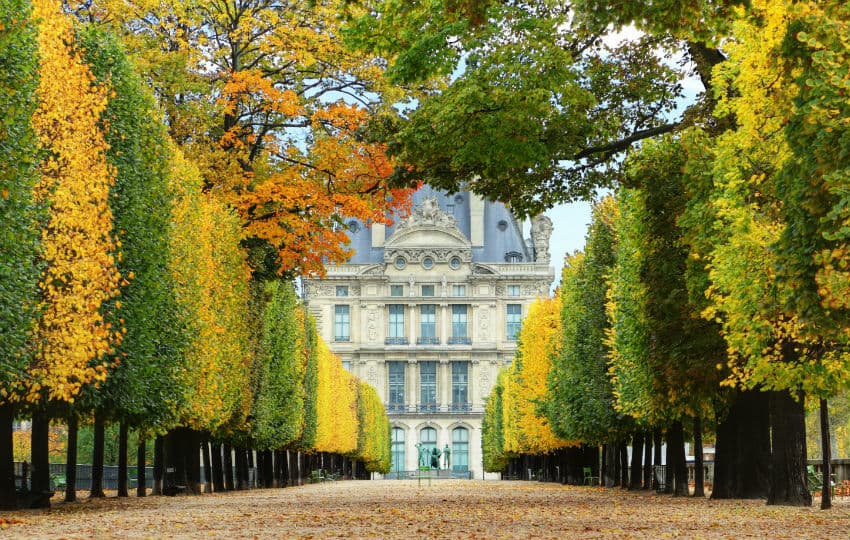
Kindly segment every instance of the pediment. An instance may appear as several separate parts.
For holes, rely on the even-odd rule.
[[[467,249],[471,248],[471,241],[458,229],[456,219],[439,208],[436,198],[427,198],[413,210],[410,216],[400,221],[392,235],[386,240],[385,248],[450,248]]]

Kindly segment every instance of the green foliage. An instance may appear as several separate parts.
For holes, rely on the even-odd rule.
[[[302,358],[304,351],[298,347],[304,327],[297,317],[298,306],[294,289],[291,283],[279,281],[266,282],[263,287],[266,300],[262,316],[262,328],[257,365],[259,379],[256,392],[254,396],[252,434],[258,449],[279,449],[290,446],[300,436],[304,421],[304,362]]]
[[[303,306],[300,313],[305,337],[303,346],[305,350],[303,357],[305,362],[303,382],[304,408],[304,423],[298,447],[304,451],[311,449],[315,446],[318,422],[317,406],[318,386],[318,349],[317,344],[318,338],[315,321],[312,316],[307,313]]]
[[[482,453],[484,470],[488,472],[499,472],[504,470],[508,463],[509,457],[504,450],[503,407],[502,396],[504,389],[504,381],[508,371],[503,368],[498,375],[496,383],[485,401],[485,412],[482,421]]]
[[[357,449],[355,453],[356,458],[364,461],[367,471],[383,473],[389,472],[392,464],[391,445],[391,429],[386,410],[375,389],[367,383],[360,381],[358,385],[357,406],[359,428]]]
[[[81,44],[93,73],[99,82],[110,86],[111,96],[103,116],[103,131],[109,147],[107,158],[116,174],[110,197],[116,235],[120,243],[119,270],[124,279],[118,310],[114,300],[108,308],[113,326],[127,330],[116,352],[117,365],[111,372],[105,384],[88,395],[99,402],[98,406],[113,419],[125,420],[136,426],[167,430],[176,420],[180,393],[179,372],[188,337],[180,319],[180,312],[175,298],[174,283],[168,267],[168,243],[173,197],[169,184],[169,162],[171,154],[167,145],[168,136],[152,95],[127,59],[126,53],[113,35],[104,33],[101,27],[90,25],[81,30]]]
[[[628,148],[631,142],[670,128],[663,115],[671,111],[681,91],[675,70],[657,58],[658,49],[675,49],[676,45],[665,37],[645,36],[627,44],[604,46],[600,35],[580,26],[569,6],[543,1],[523,3],[475,3],[485,13],[478,24],[471,24],[476,12],[452,11],[450,5],[437,1],[409,5],[389,0],[376,4],[376,10],[355,24],[361,47],[371,46],[392,56],[390,71],[405,80],[457,73],[440,92],[419,100],[419,106],[406,116],[404,124],[388,130],[394,132],[391,148],[408,167],[398,168],[396,181],[408,183],[423,178],[430,183],[453,192],[465,186],[493,199],[508,201],[516,212],[532,215],[558,202],[589,197],[599,185],[610,185],[618,168],[617,155]]]
[[[30,22],[31,4],[26,0],[0,0],[0,337],[0,401],[5,401],[5,390],[24,373],[28,362],[25,347],[34,318],[37,301],[36,287],[41,268],[37,260],[39,245],[39,222],[43,214],[34,201],[32,192],[36,182],[37,142],[29,120],[37,103],[34,94],[38,81],[38,60],[33,26]]]
[[[685,207],[686,201],[683,183],[683,170],[686,156],[680,143],[672,138],[647,143],[631,157],[627,165],[629,188],[620,189],[618,199],[621,213],[617,228],[619,243],[610,299],[611,329],[608,340],[612,349],[610,371],[613,377],[618,409],[644,423],[659,424],[694,416],[714,418],[713,398],[717,396],[723,372],[717,370],[717,364],[725,361],[725,345],[715,323],[700,319],[698,309],[690,303],[687,283],[688,251],[677,222]]]
[[[562,306],[561,316],[563,328],[561,351],[554,359],[548,382],[549,394],[543,407],[555,433],[560,437],[591,443],[603,443],[619,440],[632,425],[614,409],[614,396],[608,371],[609,349],[604,340],[609,326],[606,310],[608,283],[613,267],[616,238],[614,227],[617,211],[613,198],[607,197],[595,205],[586,239],[585,254],[577,253],[567,258],[563,272],[560,290]]]

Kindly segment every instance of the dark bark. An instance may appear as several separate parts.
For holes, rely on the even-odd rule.
[[[652,486],[652,452],[653,446],[652,433],[648,431],[644,435],[644,448],[643,481],[642,489],[649,490]]]
[[[630,481],[628,487],[632,490],[636,490],[641,489],[642,471],[642,460],[643,452],[644,436],[642,431],[635,431],[632,438],[632,449],[631,462]]]
[[[235,490],[233,470],[233,452],[230,443],[225,442],[223,445],[224,471],[225,490],[231,491]]]
[[[163,493],[165,458],[165,440],[163,436],[156,436],[154,444],[154,454],[153,477],[152,495],[160,495]]]
[[[119,425],[119,438],[118,461],[118,497],[129,497],[128,486],[128,427],[126,422],[122,421]]]
[[[693,428],[694,432],[693,436],[694,448],[694,497],[704,497],[704,461],[703,457],[702,424],[701,418],[697,416],[693,420]]]
[[[285,484],[285,453],[279,449],[274,452],[274,487],[283,487]]]
[[[32,418],[31,443],[31,461],[30,465],[31,481],[31,490],[33,494],[50,493],[49,454],[49,419],[44,412],[35,412]],[[49,498],[43,497],[32,502],[32,507],[50,507]]]
[[[820,409],[820,424],[822,447],[822,473],[823,483],[822,492],[821,509],[828,509],[832,507],[831,472],[831,447],[829,418],[828,403],[826,399],[820,399],[819,407]]]
[[[221,442],[212,444],[211,461],[213,486],[213,490],[217,493],[223,492],[225,489],[224,482],[223,461],[222,454],[223,450]]]
[[[618,447],[620,466],[620,487],[627,490],[629,486],[629,467],[627,446],[627,442],[625,440],[618,445]]]
[[[204,472],[204,493],[211,493],[213,489],[211,455],[209,437],[205,434],[201,434],[201,448]]]
[[[770,415],[772,431],[771,443],[770,480],[767,504],[772,505],[803,506],[811,506],[811,495],[808,489],[805,429],[805,416],[802,392],[796,401],[788,391],[771,392],[770,401]],[[828,485],[828,479],[824,478],[825,485]]]
[[[138,443],[136,456],[137,466],[137,480],[136,497],[145,497],[147,493],[146,476],[146,442],[140,435]]]
[[[749,390],[736,395],[726,418],[718,421],[712,499],[750,499],[767,498],[768,472],[767,465],[770,459],[770,423],[768,403],[768,394],[757,390]]]
[[[200,432],[192,429],[185,429],[184,438],[183,454],[185,459],[186,485],[189,493],[196,495],[201,494],[201,442],[202,438]]]
[[[17,507],[17,498],[15,485],[14,468],[13,443],[13,436],[14,408],[10,403],[0,404],[0,509],[11,509]]]
[[[76,501],[77,454],[78,450],[77,445],[79,420],[75,413],[70,413],[67,424],[68,432],[67,439],[65,472],[66,482],[64,500],[66,502],[72,502]]]
[[[688,496],[688,482],[687,467],[684,446],[684,435],[682,423],[679,421],[675,421],[671,425],[667,432],[667,468],[672,469],[673,491],[673,496]]]
[[[106,496],[103,490],[104,458],[104,447],[105,425],[104,419],[100,413],[96,413],[94,419],[94,435],[92,459],[92,474],[90,498],[101,498]]]
[[[263,464],[262,486],[265,488],[272,488],[274,483],[274,469],[273,454],[271,450],[266,450],[258,453],[258,460],[261,453],[262,454]]]

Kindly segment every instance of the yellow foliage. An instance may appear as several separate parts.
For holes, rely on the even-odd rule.
[[[339,357],[332,353],[325,342],[319,339],[317,344],[318,352],[317,432],[315,446],[316,451],[343,454],[353,453],[357,448],[359,425],[357,411],[357,380],[343,367]]]
[[[175,279],[177,300],[185,310],[187,323],[191,326],[192,339],[187,352],[184,385],[188,406],[181,416],[184,425],[213,432],[228,423],[237,427],[246,418],[251,405],[250,376],[251,357],[249,303],[249,284],[250,275],[245,256],[239,246],[241,238],[241,225],[237,216],[211,195],[202,194],[200,175],[196,167],[186,160],[178,149],[173,148],[171,160],[172,171],[171,180],[175,195],[170,264]]]
[[[106,90],[93,84],[94,77],[72,46],[74,35],[71,23],[62,12],[60,2],[53,0],[34,0],[33,18],[38,24],[38,49],[40,62],[39,105],[31,121],[46,154],[39,168],[40,176],[35,193],[37,200],[48,205],[48,220],[42,234],[41,255],[47,266],[39,284],[42,292],[41,315],[37,325],[35,359],[29,371],[28,401],[43,399],[73,401],[83,385],[105,380],[108,364],[103,359],[121,337],[105,321],[101,311],[104,302],[117,295],[120,278],[116,265],[117,248],[112,236],[112,215],[108,205],[109,189],[115,178],[104,157],[107,147],[98,123],[107,103]]]
[[[579,443],[558,438],[552,431],[550,424],[543,414],[537,412],[538,404],[547,398],[547,382],[553,359],[558,353],[561,335],[561,300],[559,294],[552,298],[539,298],[530,306],[528,315],[525,319],[519,337],[519,343],[514,361],[508,371],[504,382],[503,401],[504,450],[508,453],[521,454],[542,454]]]

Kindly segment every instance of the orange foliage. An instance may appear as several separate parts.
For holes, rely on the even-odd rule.
[[[71,44],[74,38],[71,22],[62,14],[60,2],[53,0],[35,0],[33,17],[38,23],[39,35],[40,79],[38,89],[39,106],[33,117],[33,126],[47,155],[40,166],[40,180],[36,188],[36,199],[49,205],[49,218],[42,235],[42,256],[47,266],[40,283],[42,294],[42,313],[37,325],[37,350],[29,374],[31,381],[26,398],[31,402],[44,398],[72,402],[84,384],[105,380],[108,364],[103,359],[120,337],[120,329],[112,329],[101,314],[102,303],[118,294],[119,274],[116,267],[115,253],[118,247],[112,237],[112,215],[108,205],[109,188],[114,180],[105,158],[106,144],[97,123],[106,105],[105,89],[93,85],[93,76]]]

